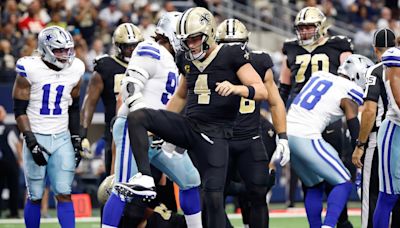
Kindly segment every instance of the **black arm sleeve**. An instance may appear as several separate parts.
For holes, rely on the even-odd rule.
[[[73,98],[73,102],[68,111],[69,115],[69,128],[71,135],[79,135],[80,123],[79,103],[79,97],[75,98]]]
[[[356,145],[356,141],[358,137],[360,128],[360,124],[358,118],[356,117],[349,120],[347,120],[347,125],[350,132],[351,140],[352,150],[354,150]]]
[[[26,115],[26,111],[29,104],[29,100],[26,100],[14,99],[14,107],[13,107],[15,118],[16,119],[21,115]]]
[[[291,87],[291,85],[281,83],[279,87],[279,92],[282,99],[285,104],[286,104],[287,101],[290,93]]]

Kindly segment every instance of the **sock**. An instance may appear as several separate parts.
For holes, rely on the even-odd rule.
[[[389,227],[390,214],[399,197],[399,195],[392,194],[388,194],[383,192],[379,192],[377,203],[373,217],[373,227]]]
[[[180,197],[180,204],[181,208],[184,213],[185,219],[188,226],[189,227],[200,228],[202,227],[200,197],[199,188],[197,187],[196,187],[184,190],[180,190],[179,199]]]
[[[27,228],[39,228],[40,226],[40,216],[41,218],[40,209],[41,206],[39,202],[39,204],[35,204],[33,203],[28,199],[24,209],[24,216],[25,224]]]
[[[350,182],[346,182],[342,184],[335,185],[332,190],[329,194],[327,200],[327,211],[325,219],[324,224],[328,226],[333,227],[337,224],[338,219],[347,201],[352,189],[352,183]]]
[[[118,227],[120,221],[123,214],[124,209],[125,205],[125,202],[121,200],[119,196],[118,196],[114,193],[112,193],[106,203],[103,210],[102,225],[102,227]]]
[[[60,224],[62,228],[74,228],[75,226],[75,218],[73,204],[72,202],[58,202],[57,205],[57,216]]]
[[[323,186],[324,185],[320,184],[314,187],[308,188],[307,187],[307,192],[305,196],[305,207],[310,228],[320,228],[322,224],[321,217],[322,208],[323,190]]]

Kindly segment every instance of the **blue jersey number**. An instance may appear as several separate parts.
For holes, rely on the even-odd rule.
[[[320,77],[313,77],[309,82],[307,86],[297,95],[293,102],[295,105],[300,103],[300,106],[305,109],[310,110],[314,108],[321,98],[321,96],[325,94],[332,85],[333,83],[330,81],[324,80],[320,80],[316,83],[315,84],[316,80]],[[309,91],[308,91],[311,86],[313,86],[311,90]]]
[[[175,91],[177,84],[177,78],[175,73],[173,72],[169,72],[168,75],[168,77],[165,89],[166,89],[166,92],[163,92],[161,99],[161,102],[165,105],[167,104],[169,100],[169,96],[171,95],[172,96]]]
[[[49,103],[49,99],[50,93],[51,84],[45,84],[42,88],[43,92],[42,103],[42,107],[40,110],[40,114],[43,115],[50,115]],[[63,85],[60,85],[56,87],[56,91],[57,91],[55,103],[54,105],[55,107],[53,111],[53,115],[61,115],[62,111],[60,106],[61,98],[63,93],[64,87]]]

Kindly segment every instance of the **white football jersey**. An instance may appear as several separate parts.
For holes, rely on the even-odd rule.
[[[163,46],[154,41],[144,41],[139,43],[133,52],[127,69],[141,69],[148,73],[149,77],[141,92],[143,96],[146,108],[159,109],[165,109],[167,103],[174,93],[177,87],[179,78],[179,72],[172,54]],[[119,115],[125,115],[127,112],[127,108],[124,103],[119,112]]]
[[[77,58],[75,58],[70,67],[57,71],[51,69],[42,61],[40,56],[30,56],[21,58],[17,61],[16,68],[17,72],[29,82],[31,86],[30,91],[30,98],[27,113],[30,123],[32,132],[43,134],[57,134],[68,130],[68,125],[69,121],[68,116],[68,109],[72,102],[71,91],[78,83],[85,70],[85,67],[82,61]]]
[[[358,105],[362,105],[363,101],[363,89],[351,81],[342,77],[337,76],[327,72],[318,71],[314,73],[298,95],[296,97],[290,107],[287,118],[287,134],[305,138],[322,138],[321,134],[329,124],[341,118],[344,114],[344,113],[340,106],[341,100],[344,98],[348,98],[354,100]]]
[[[390,81],[386,79],[386,74],[383,74],[383,79],[385,86],[388,98],[388,109],[386,114],[386,118],[387,118],[393,122],[398,125],[400,125],[400,110],[394,98],[392,90],[390,86]],[[388,67],[400,67],[400,49],[396,47],[395,47],[388,49],[382,56],[382,60],[384,65]]]

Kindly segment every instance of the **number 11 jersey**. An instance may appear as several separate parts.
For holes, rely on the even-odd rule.
[[[77,84],[84,73],[85,69],[84,63],[76,57],[70,66],[59,71],[52,70],[44,63],[40,56],[29,56],[18,59],[16,66],[16,70],[19,75],[27,79],[30,84],[30,98],[27,113],[30,123],[32,132],[43,134],[57,134],[68,130],[68,109],[72,102],[71,91]]]
[[[359,105],[362,105],[363,101],[363,89],[353,82],[345,78],[337,76],[328,72],[318,71],[312,75],[310,79],[293,101],[292,105],[290,107],[287,118],[287,134],[305,138],[322,138],[321,134],[329,124],[341,118],[344,114],[344,113],[340,106],[342,98],[348,98],[354,101]]]

